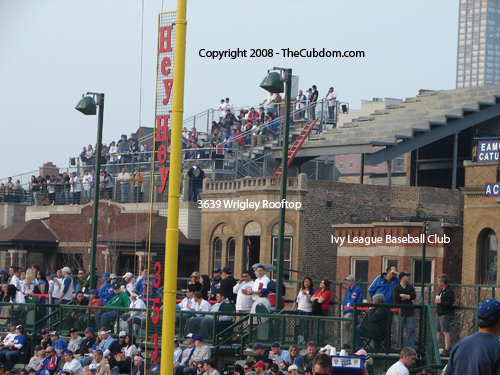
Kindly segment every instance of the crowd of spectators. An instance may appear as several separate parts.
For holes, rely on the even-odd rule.
[[[90,289],[91,281],[90,264],[87,269],[79,269],[74,279],[70,267],[58,268],[54,275],[34,263],[30,268],[10,267],[8,271],[0,270],[0,302],[13,303],[13,308],[0,308],[0,324],[8,325],[10,332],[0,345],[0,367],[11,368],[19,356],[19,352],[28,343],[21,315],[22,305],[34,295],[43,302],[67,305],[62,311],[59,327],[70,336],[69,340],[62,339],[60,332],[43,329],[42,338],[26,368],[27,374],[32,368],[39,375],[93,373],[100,374],[129,373],[134,368],[143,374],[145,364],[135,340],[147,322],[146,305],[155,300],[158,307],[153,313],[162,315],[163,289],[155,287],[156,271],[143,269],[138,277],[127,271],[122,277],[104,271],[99,289]],[[184,325],[179,332],[187,332],[184,351],[175,341],[174,370],[175,375],[201,374],[208,372],[212,375],[217,371],[209,348],[203,341],[211,337],[215,319],[220,323],[233,321],[233,317],[223,313],[233,311],[248,313],[269,313],[276,309],[276,280],[269,279],[265,266],[259,265],[254,272],[250,270],[243,272],[239,280],[233,278],[231,267],[215,268],[211,279],[197,272],[192,273],[186,288],[179,292],[185,295],[176,306],[176,311],[191,311],[195,313],[183,316]],[[320,356],[316,343],[308,338],[310,328],[306,324],[295,328],[303,335],[286,351],[277,341],[268,348],[259,342],[253,348],[255,356],[240,369],[235,369],[239,374],[254,371],[260,375],[267,373],[296,375],[311,372],[318,363]],[[395,266],[390,266],[367,288],[373,304],[412,305],[416,297],[414,288],[410,283],[410,274],[406,272],[397,273]],[[304,315],[327,316],[331,296],[329,279],[322,279],[316,291],[311,277],[305,277],[295,298],[293,309]],[[369,308],[357,328],[356,355],[366,356],[364,338],[375,340],[375,349],[388,330],[394,331],[394,327],[387,326],[389,310],[386,306]],[[414,310],[409,310],[393,317],[401,350],[400,361],[391,366],[387,374],[398,373],[412,366],[415,358],[414,343]],[[449,348],[449,328],[448,313],[453,303],[453,291],[449,288],[446,274],[438,277],[440,290],[437,296],[438,314],[436,320],[437,334],[445,333],[446,350]],[[345,318],[352,314],[354,304],[363,304],[363,293],[354,276],[349,274],[346,278],[347,286],[342,304]],[[343,342],[350,343],[352,328],[342,324]],[[159,372],[161,360],[156,358],[149,369]],[[305,347],[308,353],[301,356],[297,344]],[[121,310],[99,310],[102,305]],[[319,330],[321,339],[324,328],[321,320]],[[118,340],[111,336],[113,331],[118,332]],[[500,316],[499,306],[496,316]]]
[[[13,188],[7,186],[3,192],[2,197],[4,201],[17,203],[26,200],[35,206],[50,205],[75,205],[88,203],[94,198],[95,176],[95,171],[90,169],[85,169],[82,175],[78,176],[77,172],[68,173],[64,172],[57,175],[37,176],[32,175],[29,184],[28,199],[25,191],[18,180]],[[137,166],[131,175],[126,168],[122,168],[121,173],[116,175],[121,191],[121,203],[128,203],[131,199],[135,202],[142,202],[143,198],[143,175]],[[100,199],[113,199],[113,192],[114,188],[113,177],[107,170],[103,169],[100,173]]]
[[[149,168],[149,164],[152,153],[152,146],[147,143],[140,145],[135,133],[131,133],[129,138],[123,133],[117,142],[113,141],[108,145],[103,143],[101,147],[101,165],[102,169],[106,169],[111,174],[117,173],[124,167],[130,174],[136,166],[147,171]],[[79,156],[82,165],[91,171],[95,170],[95,164],[96,155],[95,150],[91,144],[86,147],[85,146]]]

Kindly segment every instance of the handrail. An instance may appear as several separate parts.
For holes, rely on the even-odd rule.
[[[437,339],[437,336],[433,333],[436,332],[436,331],[434,318],[432,312],[432,308],[428,307],[424,310],[427,310],[426,319],[426,323],[430,325],[429,326],[427,330],[427,336],[430,334],[432,342],[432,348],[428,348],[426,344],[425,346],[427,350],[431,350],[435,351],[432,354],[436,361],[435,365],[442,365],[441,358],[439,351],[439,347]]]

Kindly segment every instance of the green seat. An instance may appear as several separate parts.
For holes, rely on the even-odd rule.
[[[257,335],[256,340],[259,342],[269,342],[271,334],[271,323],[268,318],[262,317],[257,317],[254,321],[254,325],[257,324]],[[270,314],[266,306],[262,304],[258,304],[256,307],[256,314]]]
[[[235,312],[235,308],[234,304],[230,303],[222,303],[219,308],[219,312],[222,316],[223,313],[232,314]],[[222,332],[233,324],[233,319],[226,321],[216,321],[216,332]],[[223,340],[228,337],[230,336],[230,332],[228,332],[224,335],[218,337],[218,340]]]

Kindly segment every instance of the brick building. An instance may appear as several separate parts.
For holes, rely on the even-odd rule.
[[[25,222],[18,223],[0,231],[0,269],[5,269],[12,264],[26,267],[33,263],[40,263],[44,269],[52,271],[64,266],[85,266],[90,263],[91,251],[93,204],[68,206],[30,206],[14,205],[25,210]],[[151,224],[149,203],[121,204],[103,200],[99,204],[99,217],[96,262],[100,273],[107,271],[122,274],[129,271],[139,275],[140,268],[148,266],[148,261],[164,260],[166,220],[166,205],[160,203],[153,206]],[[195,203],[181,203],[180,218],[179,251],[180,277],[187,276],[199,266],[199,213]]]
[[[381,244],[369,247],[347,247],[339,249],[332,239],[332,235],[355,233],[360,237],[389,232],[397,236],[419,235],[424,221],[441,221],[443,233],[452,240],[447,244],[430,245],[426,266],[430,267],[429,280],[435,281],[435,276],[447,271],[452,277],[452,282],[460,282],[462,230],[462,208],[463,200],[461,191],[435,188],[362,185],[310,180],[302,173],[298,178],[290,178],[287,190],[287,201],[302,203],[299,210],[287,209],[286,214],[285,253],[284,257],[285,279],[301,279],[305,274],[317,279],[342,280],[351,273],[369,282],[380,274],[387,264],[397,264],[399,268],[418,273],[420,265],[421,245],[403,246]],[[279,183],[272,184],[273,178],[246,178],[241,180],[208,182],[203,194],[204,202],[221,202],[221,208],[203,208],[201,216],[201,234],[200,257],[203,261],[199,272],[208,273],[215,267],[230,265],[234,270],[235,277],[254,263],[276,264],[278,209],[262,208],[263,200],[279,201]],[[225,201],[251,202],[260,208],[230,209],[224,208]],[[289,299],[293,293],[287,293]]]
[[[497,284],[495,259],[498,254],[498,233],[500,233],[500,207],[495,196],[485,196],[485,184],[498,181],[497,175],[498,163],[479,163],[471,161],[464,162],[465,170],[465,186],[461,189],[464,194],[464,233],[462,278],[463,282],[469,284],[492,283]]]

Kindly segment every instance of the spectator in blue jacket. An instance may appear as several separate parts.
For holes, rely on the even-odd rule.
[[[102,288],[102,285],[99,291],[99,296],[101,299],[104,305],[106,305],[115,295],[114,291],[113,290],[114,285],[118,282],[118,278],[117,278],[116,274],[112,274],[108,277],[110,281],[105,289]]]
[[[66,349],[68,345],[66,341],[59,337],[60,335],[58,331],[51,331],[49,335],[50,339],[52,342],[52,346],[55,350],[58,355],[62,350]]]
[[[109,279],[110,273],[108,272],[104,272],[102,276],[102,281],[103,281],[99,289],[98,296],[99,294],[99,298],[101,298],[100,296],[101,292],[102,292],[108,289],[109,285]]]
[[[385,303],[390,304],[394,304],[393,295],[393,289],[400,281],[398,277],[397,271],[395,266],[388,266],[385,273],[383,273],[374,280],[370,286],[368,290],[369,295],[372,300],[374,295],[379,294],[384,294]]]
[[[343,301],[343,317],[347,318],[351,318],[353,314],[353,303],[363,303],[363,294],[362,289],[356,284],[356,278],[354,275],[350,275],[345,278],[347,282],[347,287]],[[343,322],[343,336],[344,342],[350,342],[350,338],[351,324],[348,322]],[[348,343],[343,346],[347,348],[349,347]]]
[[[136,284],[136,289],[140,294],[140,298],[147,301],[148,304],[152,305],[154,297],[156,293],[156,288],[154,288],[154,281],[156,278],[156,270],[152,269],[150,272],[150,277],[144,277],[139,280]]]

